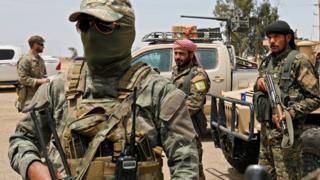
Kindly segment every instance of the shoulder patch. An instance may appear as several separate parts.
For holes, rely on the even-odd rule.
[[[201,92],[205,92],[207,89],[206,82],[204,80],[200,80],[202,81],[199,81],[194,84],[197,90]]]
[[[195,86],[197,90],[202,92],[206,91],[207,87],[206,88],[206,84],[204,80],[202,80],[197,82],[196,81]]]

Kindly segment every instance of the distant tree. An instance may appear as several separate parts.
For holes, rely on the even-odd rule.
[[[257,53],[266,53],[262,43],[265,36],[264,31],[266,26],[270,23],[278,19],[278,11],[277,7],[272,7],[269,0],[265,0],[259,4],[254,0],[217,0],[214,9],[214,15],[218,17],[222,17],[233,18],[238,15],[243,19],[252,19],[252,17],[257,17],[257,22],[249,24],[249,28],[245,31],[239,32],[231,32],[231,44],[235,47],[237,56],[253,56]]]

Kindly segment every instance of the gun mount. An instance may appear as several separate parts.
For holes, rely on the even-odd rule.
[[[231,32],[244,32],[248,30],[249,29],[249,25],[255,22],[256,22],[257,19],[254,17],[249,18],[245,17],[235,16],[231,18],[221,17],[211,17],[199,16],[195,16],[181,15],[182,18],[191,18],[202,19],[206,19],[220,21],[226,22],[227,39],[227,43],[230,43],[231,39]]]

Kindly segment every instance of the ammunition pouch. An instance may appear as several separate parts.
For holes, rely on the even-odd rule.
[[[258,91],[253,94],[253,100],[254,108],[256,116],[256,119],[260,122],[265,121],[272,122],[271,115],[272,115],[271,108],[268,96],[264,93],[260,91]]]
[[[73,133],[74,132],[77,133],[86,137],[94,137],[101,129],[105,127],[107,119],[107,116],[104,114],[89,114],[73,122],[69,125],[69,127]]]
[[[110,180],[115,178],[116,166],[116,164],[112,162],[112,157],[110,156],[108,157],[98,157],[96,158],[91,162],[84,179],[89,180]],[[145,161],[141,162],[138,162],[138,179],[141,180],[163,180],[162,167],[162,162],[160,161]],[[77,169],[81,164],[81,159],[69,159],[68,162],[72,173],[76,178],[77,173]]]
[[[139,139],[136,143],[138,155],[138,160],[141,161],[152,161],[156,160],[156,156],[150,145],[149,140],[147,136],[144,135],[139,138]]]

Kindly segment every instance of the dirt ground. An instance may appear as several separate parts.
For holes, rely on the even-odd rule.
[[[21,177],[11,169],[8,158],[8,151],[9,137],[14,131],[16,124],[24,115],[17,112],[14,106],[14,102],[16,98],[15,88],[8,86],[0,86],[0,125],[1,123],[0,130],[0,180],[12,180],[21,179]],[[227,163],[223,156],[221,150],[214,147],[214,144],[210,138],[203,142],[203,147],[204,151],[203,160],[206,178],[208,180],[221,180],[225,179],[240,180],[244,177],[240,174]],[[164,169],[165,179],[168,180],[170,179],[169,171],[165,163]]]

